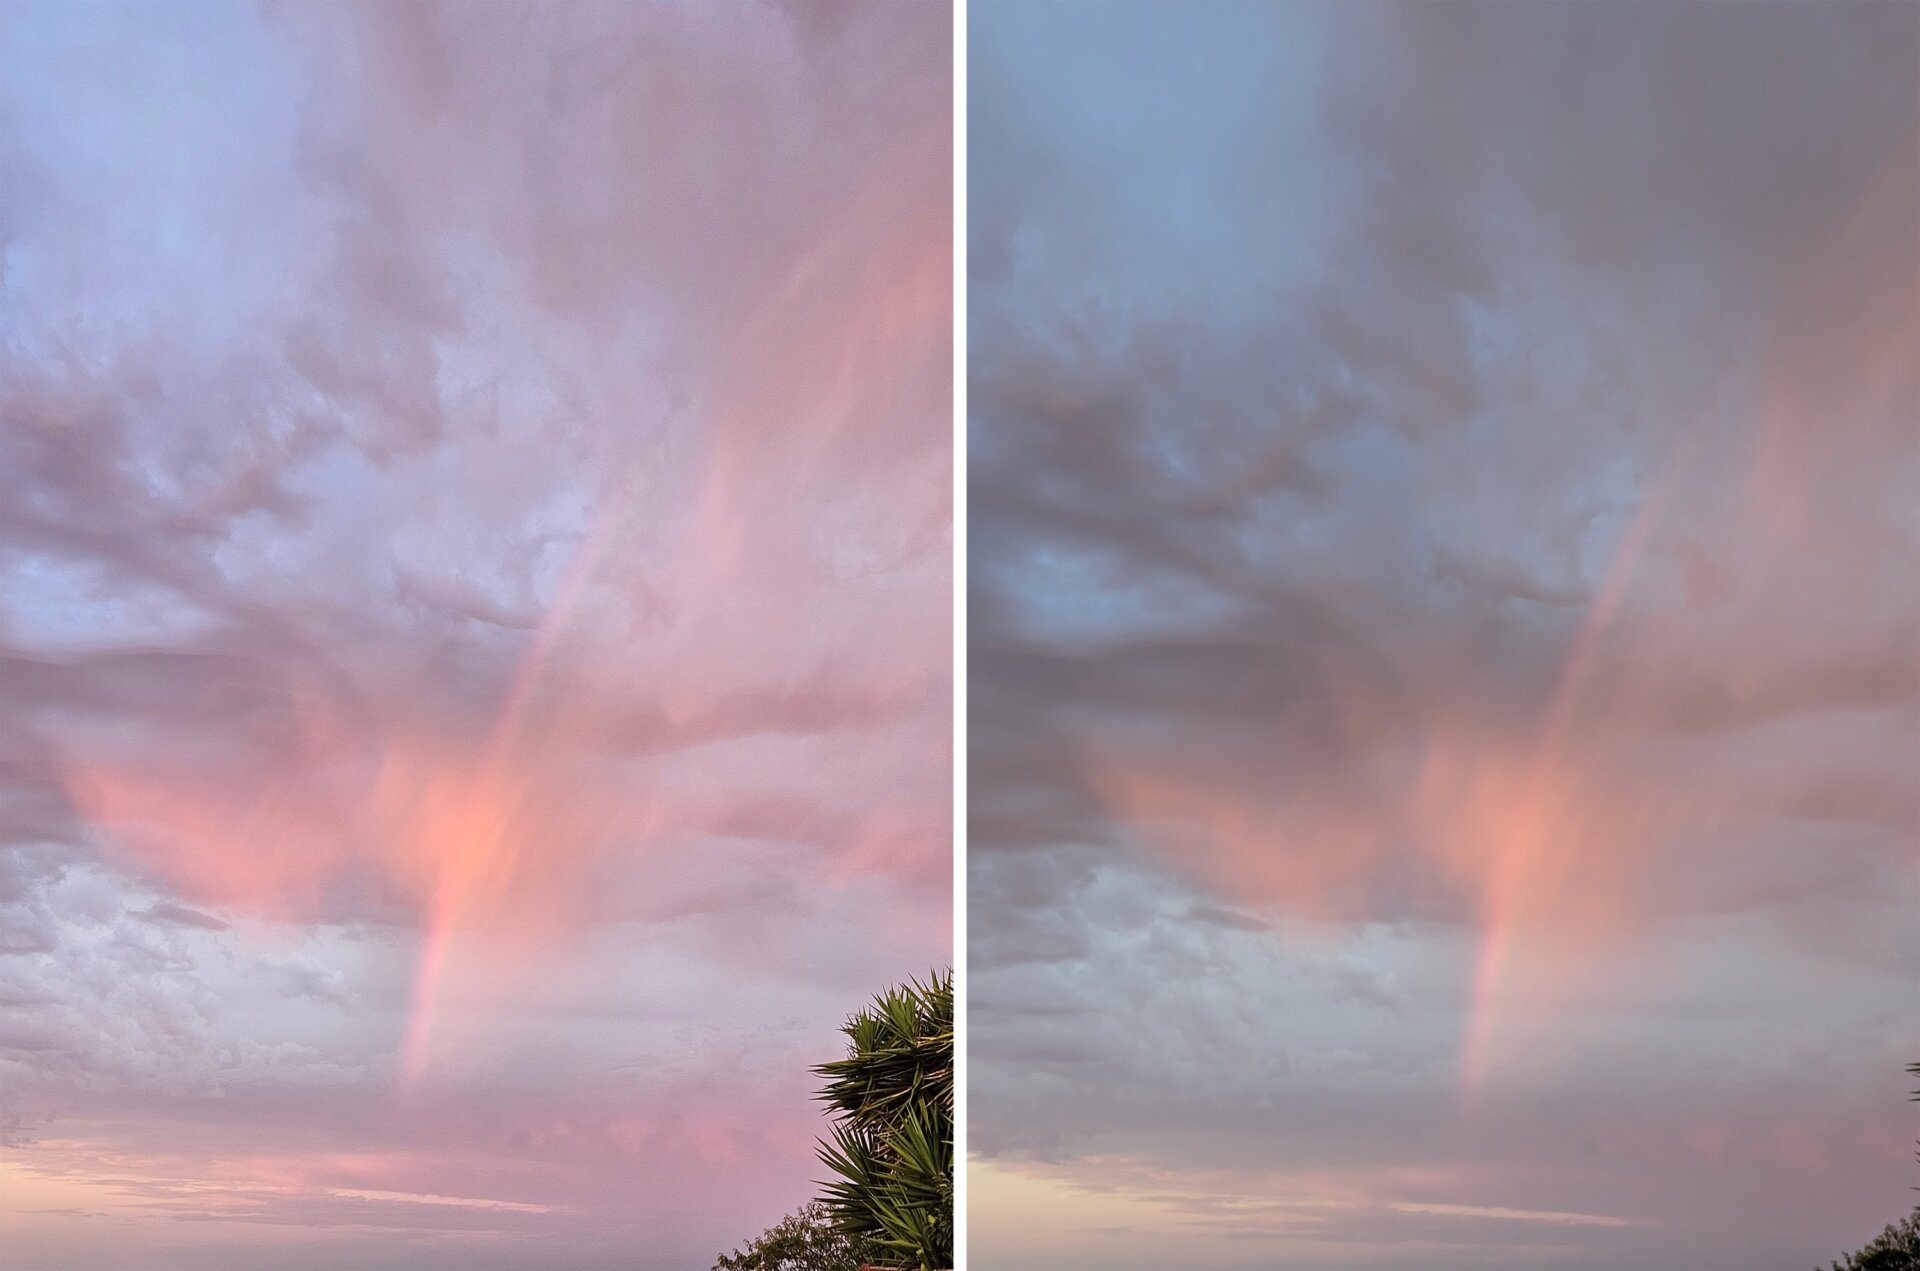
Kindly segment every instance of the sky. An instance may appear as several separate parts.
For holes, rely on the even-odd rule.
[[[969,14],[969,825],[970,1249],[980,1271],[1377,1267],[1449,1271],[1799,1271],[1861,1244],[1913,1206],[1915,1119],[1902,1066],[1920,1058],[1920,187],[1920,9],[1902,4],[977,5]]]
[[[839,1023],[878,989],[951,961],[951,26],[939,5],[14,5],[0,12],[0,760],[0,1239],[9,1269],[638,1270],[707,1266],[812,1193],[821,1117],[808,1067],[840,1053]]]

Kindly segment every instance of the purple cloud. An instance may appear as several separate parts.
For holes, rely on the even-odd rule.
[[[309,5],[15,10],[2,19],[0,306],[0,956],[0,1233],[25,1266],[690,1266],[753,1233],[810,1193],[818,1120],[806,1068],[834,1051],[838,1020],[877,986],[949,958],[950,24],[938,7],[536,5],[486,8]]]

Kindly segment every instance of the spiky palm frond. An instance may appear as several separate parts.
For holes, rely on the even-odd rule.
[[[820,1094],[838,1116],[831,1142],[821,1145],[820,1158],[837,1177],[825,1185],[823,1199],[841,1230],[865,1240],[896,1265],[933,1271],[951,1264],[953,1237],[953,989],[950,971],[888,990],[842,1027],[849,1043],[847,1057],[817,1066],[816,1074],[830,1079]]]

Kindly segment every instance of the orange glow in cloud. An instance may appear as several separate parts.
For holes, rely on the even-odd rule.
[[[1367,888],[1402,850],[1434,863],[1475,920],[1459,1065],[1462,1097],[1471,1102],[1495,1065],[1525,1049],[1519,1020],[1565,1002],[1614,941],[1638,932],[1657,903],[1653,868],[1685,838],[1731,828],[1763,813],[1730,792],[1712,767],[1657,757],[1661,718],[1697,708],[1668,696],[1711,667],[1725,675],[1728,708],[1743,706],[1740,637],[1765,629],[1792,641],[1802,664],[1818,665],[1818,645],[1780,627],[1779,561],[1818,562],[1810,580],[1856,598],[1874,594],[1872,580],[1847,577],[1863,543],[1899,530],[1876,520],[1879,495],[1847,489],[1825,465],[1833,426],[1854,429],[1853,447],[1894,445],[1920,421],[1920,262],[1887,263],[1877,245],[1900,240],[1920,170],[1920,147],[1903,148],[1837,222],[1812,240],[1796,282],[1763,319],[1770,359],[1753,399],[1718,402],[1723,416],[1676,425],[1597,579],[1550,684],[1534,711],[1475,709],[1438,684],[1400,735],[1362,745],[1333,779],[1259,791],[1245,774],[1214,777],[1187,753],[1131,754],[1098,742],[1081,766],[1112,818],[1235,897],[1320,919],[1364,913]],[[1705,545],[1724,562],[1704,606],[1681,573]],[[1896,449],[1883,471],[1899,471]]]
[[[429,741],[397,731],[379,740],[377,763],[340,756],[334,769],[299,765],[238,784],[256,787],[243,797],[190,772],[167,777],[136,766],[74,765],[68,788],[80,810],[195,899],[283,920],[303,919],[320,907],[323,888],[357,874],[385,891],[388,902],[417,912],[421,933],[413,1002],[401,1059],[406,1077],[417,1078],[429,1060],[438,1004],[453,960],[482,961],[486,974],[463,977],[465,991],[492,1000],[514,989],[516,963],[563,941],[586,909],[595,870],[618,844],[645,845],[644,805],[617,803],[569,778],[556,764],[521,745],[469,754],[451,740]]]
[[[909,178],[925,164],[919,154],[894,156],[895,180],[877,182],[854,198],[799,255],[740,331],[737,363],[753,373],[723,384],[709,414],[712,454],[706,466],[693,540],[710,570],[734,573],[753,533],[777,536],[781,531],[765,522],[778,514],[754,483],[755,475],[774,470],[782,481],[808,487],[822,479],[821,462],[834,447],[854,443],[877,448],[890,444],[874,425],[894,420],[916,400],[933,401],[947,397],[945,318],[950,308],[950,216],[942,202],[933,206]]]
[[[1647,496],[1628,525],[1568,657],[1544,724],[1518,774],[1484,766],[1450,779],[1441,771],[1429,771],[1426,804],[1447,801],[1449,791],[1465,797],[1456,809],[1438,808],[1441,835],[1450,856],[1471,855],[1476,844],[1482,859],[1479,944],[1470,993],[1462,1052],[1462,1084],[1469,1094],[1485,1081],[1490,1045],[1517,924],[1548,919],[1566,908],[1572,897],[1567,884],[1578,861],[1592,862],[1612,844],[1646,840],[1646,827],[1621,824],[1635,813],[1631,801],[1624,809],[1613,803],[1617,793],[1586,788],[1584,766],[1568,760],[1569,734],[1586,697],[1599,644],[1612,626],[1648,546],[1661,502],[1657,491]],[[1429,760],[1443,771],[1447,760],[1436,755]]]
[[[42,264],[0,358],[8,427],[0,430],[0,695],[15,731],[1,761],[0,852],[0,945],[34,951],[0,970],[0,998],[34,1017],[0,1031],[0,1144],[59,1215],[0,1204],[0,1246],[32,1263],[105,1266],[135,1243],[154,1265],[257,1267],[296,1245],[325,1260],[472,1266],[464,1241],[530,1240],[571,1266],[688,1264],[790,1207],[807,1185],[818,1123],[805,1072],[858,995],[951,953],[951,15],[936,7],[746,4],[266,6],[181,21],[156,10],[5,20],[12,66],[111,61],[113,81],[21,81],[17,127],[44,140],[8,180],[47,195],[8,223],[9,244]],[[150,139],[116,121],[163,116],[183,123]]]
[[[711,440],[699,486],[680,520],[681,552],[636,570],[663,510],[608,493],[626,488],[612,479],[490,721],[480,728],[424,727],[403,707],[348,713],[291,693],[295,738],[281,760],[230,773],[77,754],[68,765],[67,792],[79,810],[192,897],[280,919],[304,916],[327,887],[353,877],[417,917],[420,939],[400,1068],[408,1084],[426,1071],[448,1026],[448,992],[475,1009],[510,994],[537,954],[574,940],[588,921],[610,862],[634,863],[667,838],[689,839],[743,814],[701,805],[702,794],[646,789],[644,774],[597,774],[588,753],[613,701],[634,699],[668,728],[698,720],[767,676],[738,663],[782,634],[727,619],[773,606],[806,612],[810,590],[830,586],[793,555],[794,511],[847,489],[849,466],[875,467],[870,449],[895,445],[918,454],[920,429],[900,427],[902,409],[946,396],[949,232],[944,201],[936,214],[910,214],[927,192],[899,188],[924,162],[882,173],[779,279],[722,364],[732,367],[698,434]],[[900,850],[926,818],[876,801],[864,823],[847,825],[826,872],[840,878],[901,870]],[[716,643],[685,639],[665,645],[670,674],[644,677],[621,644],[647,648],[633,594],[641,586],[705,607],[692,620],[725,633]],[[918,658],[911,674],[861,685],[876,702],[907,698],[927,672]],[[815,722],[799,707],[766,726],[778,733],[837,727],[827,704]]]

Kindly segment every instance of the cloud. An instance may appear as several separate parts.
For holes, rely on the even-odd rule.
[[[159,902],[141,911],[139,915],[156,922],[213,930],[226,930],[229,923],[212,915],[172,902]]]
[[[978,16],[971,65],[971,963],[976,971],[974,1141],[994,1167],[1103,1190],[1155,1175],[1185,1196],[1310,1197],[1338,1174],[1342,1205],[1266,1228],[1278,1265],[1392,1265],[1394,1238],[1432,1265],[1744,1266],[1785,1249],[1815,1260],[1897,1213],[1896,1160],[1872,1139],[1900,1062],[1889,1009],[1912,970],[1913,756],[1920,745],[1920,607],[1909,500],[1920,384],[1920,93],[1912,16],[1872,5],[1754,11],[1385,6],[1217,10],[1177,24],[1132,8],[1097,32],[1069,11]],[[1152,1250],[1051,1240],[1036,1226],[994,1265],[1154,1265]],[[1626,1225],[1571,1228],[1550,1253],[1499,1228],[1496,1211],[1605,1215]],[[1764,1161],[1740,1205],[1687,1181],[1739,1142]],[[1241,1218],[1224,1202],[1186,1231],[1191,1259],[1235,1263]],[[1803,1170],[1844,1172],[1852,1201],[1812,1201]],[[1012,1189],[996,1218],[1026,1230]]]
[[[17,12],[6,18],[0,162],[8,178],[0,332],[0,1022],[0,1116],[26,1140],[4,1190],[47,1202],[0,1207],[0,1229],[32,1266],[111,1266],[137,1248],[161,1266],[259,1265],[311,1236],[323,1266],[524,1264],[540,1240],[557,1266],[684,1265],[755,1232],[806,1194],[818,1117],[805,1077],[856,1002],[949,949],[950,294],[949,21],[937,8],[803,10],[746,2],[695,9],[576,4],[482,11],[337,5]],[[89,1227],[56,1211],[111,1213]]]

